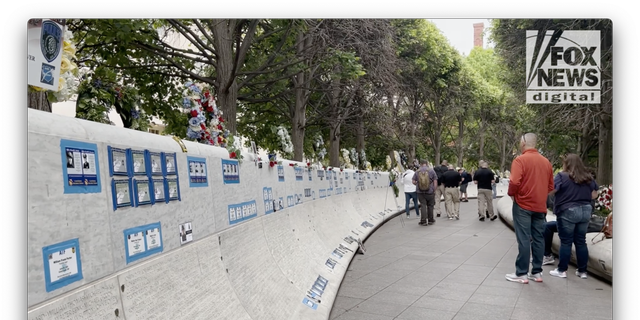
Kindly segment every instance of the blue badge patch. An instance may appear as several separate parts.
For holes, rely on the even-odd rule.
[[[40,40],[42,53],[45,59],[50,63],[55,60],[58,56],[61,50],[62,36],[62,30],[57,24],[52,21],[44,21],[42,25],[41,32],[41,36]]]
[[[53,85],[54,81],[53,71],[56,70],[54,66],[43,63],[42,65],[41,76],[41,83],[44,83],[49,85]]]

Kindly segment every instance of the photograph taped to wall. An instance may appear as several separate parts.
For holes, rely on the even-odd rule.
[[[170,201],[175,200],[180,200],[180,192],[179,183],[177,179],[173,178],[174,179],[166,179],[168,198]]]
[[[192,241],[193,239],[192,229],[191,222],[187,222],[187,223],[180,224],[179,228],[180,240],[181,245],[185,244]]]
[[[128,165],[127,161],[129,156],[127,155],[128,151],[124,149],[114,148],[108,147],[109,151],[111,170],[111,175],[128,175]]]
[[[130,179],[124,180],[114,180],[114,190],[116,201],[116,207],[120,207],[131,206],[131,200]]]
[[[159,179],[157,178],[152,180],[153,187],[154,201],[155,203],[164,202],[165,202],[166,198],[165,197],[165,188],[164,179]]]
[[[150,162],[150,170],[152,175],[163,175],[162,158],[161,153],[150,152],[149,154]]]
[[[132,150],[131,152],[133,172],[134,175],[146,175],[146,160],[145,151],[137,150]]]
[[[171,175],[176,174],[176,160],[175,153],[164,153],[164,162],[165,172],[167,175]]]
[[[138,205],[151,204],[150,185],[149,180],[144,179],[146,180],[134,180],[135,188],[135,192],[134,197],[136,200],[136,205]]]

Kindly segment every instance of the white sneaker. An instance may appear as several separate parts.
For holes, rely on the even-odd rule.
[[[527,278],[536,282],[543,282],[542,275],[542,273],[538,273],[534,274],[528,273]]]
[[[549,274],[552,276],[563,278],[567,278],[566,271],[562,272],[558,271],[557,267],[556,269],[550,271]]]
[[[518,276],[514,273],[510,274],[508,274],[504,277],[509,281],[516,282],[526,284],[528,284],[529,280],[528,281],[527,275]]]
[[[589,278],[587,276],[587,272],[580,272],[576,270],[576,272],[575,273],[577,277],[578,275],[581,279],[585,279]]]

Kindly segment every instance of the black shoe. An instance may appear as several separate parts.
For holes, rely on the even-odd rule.
[[[428,225],[432,225],[435,224],[435,221],[431,222],[428,222]]]
[[[429,224],[425,222],[419,222],[419,225],[422,226],[426,226]]]
[[[485,218],[490,218],[489,212],[487,210],[485,216],[487,217]]]
[[[479,221],[485,221],[485,217],[481,217],[480,216]]]
[[[489,220],[493,221],[497,219],[497,215],[495,215]]]
[[[441,215],[442,214],[437,214],[437,217],[440,217]]]

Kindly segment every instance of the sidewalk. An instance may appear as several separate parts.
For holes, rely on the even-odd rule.
[[[408,220],[403,213],[379,228],[365,243],[366,253],[354,258],[344,279],[333,307],[330,319],[343,320],[361,319],[365,320],[388,319],[471,319],[475,320],[538,319],[552,320],[557,319],[612,319],[612,285],[592,277],[585,280],[575,277],[575,266],[570,264],[566,279],[553,277],[548,274],[558,264],[543,266],[543,283],[520,284],[506,281],[505,274],[514,272],[517,247],[514,233],[499,220],[479,222],[477,212],[477,199],[460,205],[460,220],[448,220],[444,213],[433,226],[420,226],[414,212]]]

